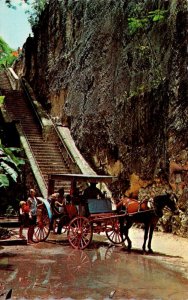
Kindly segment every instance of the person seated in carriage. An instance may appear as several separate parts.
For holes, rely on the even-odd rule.
[[[88,217],[90,213],[89,214],[88,199],[97,199],[104,198],[104,196],[100,189],[99,189],[96,187],[97,183],[95,182],[91,182],[89,187],[86,188],[83,193],[83,199],[85,211],[85,216]]]
[[[77,209],[72,200],[73,200],[72,196],[69,194],[65,196],[64,193],[64,189],[62,188],[58,190],[58,193],[55,193],[51,195],[51,207],[53,216],[52,217],[52,226],[54,233],[55,231],[56,223],[58,223],[57,232],[57,234],[61,234],[62,228],[64,226],[73,218],[76,216],[77,216],[78,212]]]
[[[64,193],[64,189],[63,187],[59,189],[57,193],[58,195],[56,196],[58,196],[55,202],[55,207],[57,207],[60,213],[63,213],[64,211],[65,206],[66,202],[66,199]]]
[[[96,186],[97,183],[95,182],[91,182],[89,187],[88,187],[84,190],[83,197],[83,198],[87,200],[88,199],[94,199],[103,198],[104,195],[103,194]]]

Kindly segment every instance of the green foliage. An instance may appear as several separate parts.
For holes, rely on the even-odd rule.
[[[9,8],[16,9],[16,6],[14,5],[14,1],[10,0],[5,0],[5,2]],[[27,4],[29,4],[29,0],[20,0],[19,3],[20,7],[23,3],[23,2]]]
[[[33,26],[37,24],[42,11],[44,10],[46,6],[49,2],[49,0],[21,0],[16,3],[16,5],[14,4],[14,0],[5,0],[5,4],[6,3],[8,7],[16,10],[16,9],[18,5],[20,6],[24,4],[28,4],[28,9],[25,10],[26,14],[28,14],[28,19],[31,25]],[[4,0],[0,0],[0,1],[4,1]]]
[[[14,61],[16,58],[17,57],[13,55],[14,52],[13,51],[4,40],[0,37],[0,69],[4,68],[5,64],[7,66],[11,66]]]
[[[128,18],[128,23],[130,34],[134,34],[135,33],[140,29],[146,29],[147,27],[149,22],[148,18],[144,18],[140,19],[136,18]]]
[[[5,96],[0,96],[0,107],[4,102]]]
[[[154,22],[162,21],[164,20],[166,16],[168,11],[166,10],[162,10],[158,9],[154,11],[150,11],[148,14],[148,18],[149,18]]]
[[[4,187],[4,188],[9,186],[10,180],[12,180],[15,182],[17,182],[18,177],[20,172],[21,172],[20,166],[21,166],[26,163],[24,161],[22,158],[18,158],[16,154],[18,154],[21,150],[22,149],[14,148],[7,148],[0,144],[0,188]]]
[[[8,175],[2,174],[0,174],[0,188],[3,187],[8,187],[9,185],[9,180],[7,176]]]
[[[150,11],[146,16],[142,17],[132,17],[128,18],[128,25],[130,33],[131,34],[135,34],[139,29],[145,30],[155,23],[158,22],[160,22],[164,20],[168,12],[169,11],[165,10],[157,9],[158,10]]]
[[[28,19],[31,25],[32,26],[36,25],[38,23],[39,19],[39,18],[41,14],[44,10],[46,6],[49,2],[49,0],[37,0],[33,1],[31,5],[31,9],[26,11],[26,12],[28,15],[29,16]]]

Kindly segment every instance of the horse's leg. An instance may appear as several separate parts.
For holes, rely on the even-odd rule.
[[[130,239],[128,234],[129,230],[132,225],[132,222],[127,221],[126,226],[124,226],[124,233],[126,237],[128,245],[127,247],[128,251],[130,251],[132,247],[132,243]]]
[[[153,253],[153,251],[151,247],[151,244],[154,230],[155,226],[156,225],[151,224],[150,227],[149,237],[148,244],[148,248],[149,252],[148,250],[149,253]]]
[[[128,218],[121,217],[119,218],[120,228],[120,234],[123,240],[123,235],[125,235],[128,245],[128,250],[130,250],[132,246],[132,243],[128,235],[128,231],[131,226],[132,226],[132,222],[129,221]],[[126,222],[126,226],[125,224]]]
[[[124,226],[125,218],[123,217],[119,217],[120,231],[120,235],[123,241],[124,230]]]
[[[147,242],[149,228],[149,224],[146,223],[145,226],[144,236],[144,240],[143,247],[142,247],[144,254],[146,251],[146,240]]]

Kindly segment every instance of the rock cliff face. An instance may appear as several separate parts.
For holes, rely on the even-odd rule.
[[[51,0],[41,17],[38,25],[33,28],[34,36],[27,39],[24,49],[23,64],[17,63],[16,69],[17,73],[24,75],[33,87],[41,103],[48,109],[52,116],[59,116],[63,124],[70,127],[73,136],[78,147],[87,160],[94,166],[97,172],[105,172],[119,176],[119,187],[123,193],[129,186],[129,191],[137,192],[140,186],[152,181],[161,170],[169,174],[172,187],[181,195],[187,182],[188,156],[187,145],[188,121],[187,90],[188,81],[187,74],[187,1],[181,0],[166,1],[116,0],[96,0],[92,1],[84,0]],[[134,22],[142,24],[138,30]],[[181,167],[181,171],[173,166]]]

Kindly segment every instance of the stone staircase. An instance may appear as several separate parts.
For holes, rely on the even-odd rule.
[[[0,74],[0,86],[1,90],[11,90],[12,88],[12,87],[9,80],[7,75],[5,71],[1,71]]]
[[[24,135],[28,145],[32,158],[33,159],[29,159],[31,165],[35,160],[35,165],[37,166],[45,187],[47,189],[42,194],[47,194],[48,178],[48,174],[65,173],[73,173],[75,170],[71,170],[66,160],[66,150],[63,148],[55,131],[52,127],[49,139],[44,136],[42,128],[40,123],[30,103],[24,94],[22,90],[12,90],[11,86],[7,77],[5,73],[0,73],[0,88],[2,92],[5,97],[5,106],[6,112],[11,121],[16,121],[20,129],[19,135]],[[56,183],[55,190],[63,186],[65,188],[65,192],[69,192],[70,188],[70,184],[67,182],[62,182],[60,181]]]

